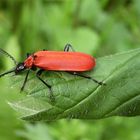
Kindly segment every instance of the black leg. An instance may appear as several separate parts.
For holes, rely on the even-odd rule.
[[[33,65],[31,69],[31,70],[36,71],[37,69],[37,67]]]
[[[70,44],[66,44],[64,48],[65,53],[66,52],[69,52],[71,48],[71,51],[75,52],[75,50],[73,48]]]
[[[87,75],[81,73],[75,72],[67,72],[73,75],[75,75],[85,78],[90,79],[96,83],[100,85],[107,85],[105,83],[98,81],[95,79]]]
[[[21,91],[23,91],[27,81],[30,70],[30,68],[27,72],[24,82],[21,88]]]
[[[36,74],[37,78],[43,83],[51,90],[51,86],[48,84],[40,77],[42,73],[44,70],[40,69]]]
[[[40,69],[36,74],[37,77],[41,82],[47,86],[50,92],[50,98],[53,99],[54,99],[53,96],[51,88],[52,87],[48,84],[40,77],[42,73],[44,70]]]

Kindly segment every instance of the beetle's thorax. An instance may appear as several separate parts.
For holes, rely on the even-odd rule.
[[[34,60],[34,57],[32,55],[28,57],[24,62],[24,66],[27,68],[32,68]]]

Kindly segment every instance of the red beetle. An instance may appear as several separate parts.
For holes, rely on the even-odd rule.
[[[40,76],[43,71],[65,71],[71,73],[69,74],[77,75],[82,77],[87,78],[92,80],[100,85],[105,84],[101,82],[99,82],[91,77],[84,74],[80,73],[81,72],[92,70],[95,66],[96,65],[95,60],[96,59],[87,54],[78,52],[75,52],[70,44],[67,44],[64,49],[64,51],[47,51],[45,50],[36,52],[36,53],[30,55],[28,54],[26,59],[25,61],[21,63],[17,63],[15,59],[8,53],[1,49],[0,48],[0,52],[6,55],[12,59],[16,65],[17,66],[13,69],[0,75],[0,77],[1,77],[9,73],[14,72],[17,74],[26,69],[28,70],[22,87],[21,90],[23,90],[27,80],[29,73],[30,70],[36,70],[37,68],[41,69],[36,73],[37,78],[47,86],[50,90],[51,92],[51,86],[44,81]],[[71,49],[73,52],[68,51]]]

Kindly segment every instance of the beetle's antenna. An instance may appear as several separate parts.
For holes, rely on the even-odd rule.
[[[3,76],[16,71],[14,70],[16,69],[11,69],[13,70],[10,70],[4,73],[0,74],[0,78]]]
[[[17,65],[17,61],[15,60],[13,56],[12,56],[8,53],[2,49],[0,47],[0,53],[4,54],[5,55],[11,59],[13,61],[15,65]]]

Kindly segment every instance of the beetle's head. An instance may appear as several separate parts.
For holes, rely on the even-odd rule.
[[[18,63],[15,69],[15,74],[21,73],[20,72],[25,70],[26,68],[24,65],[24,63]]]

